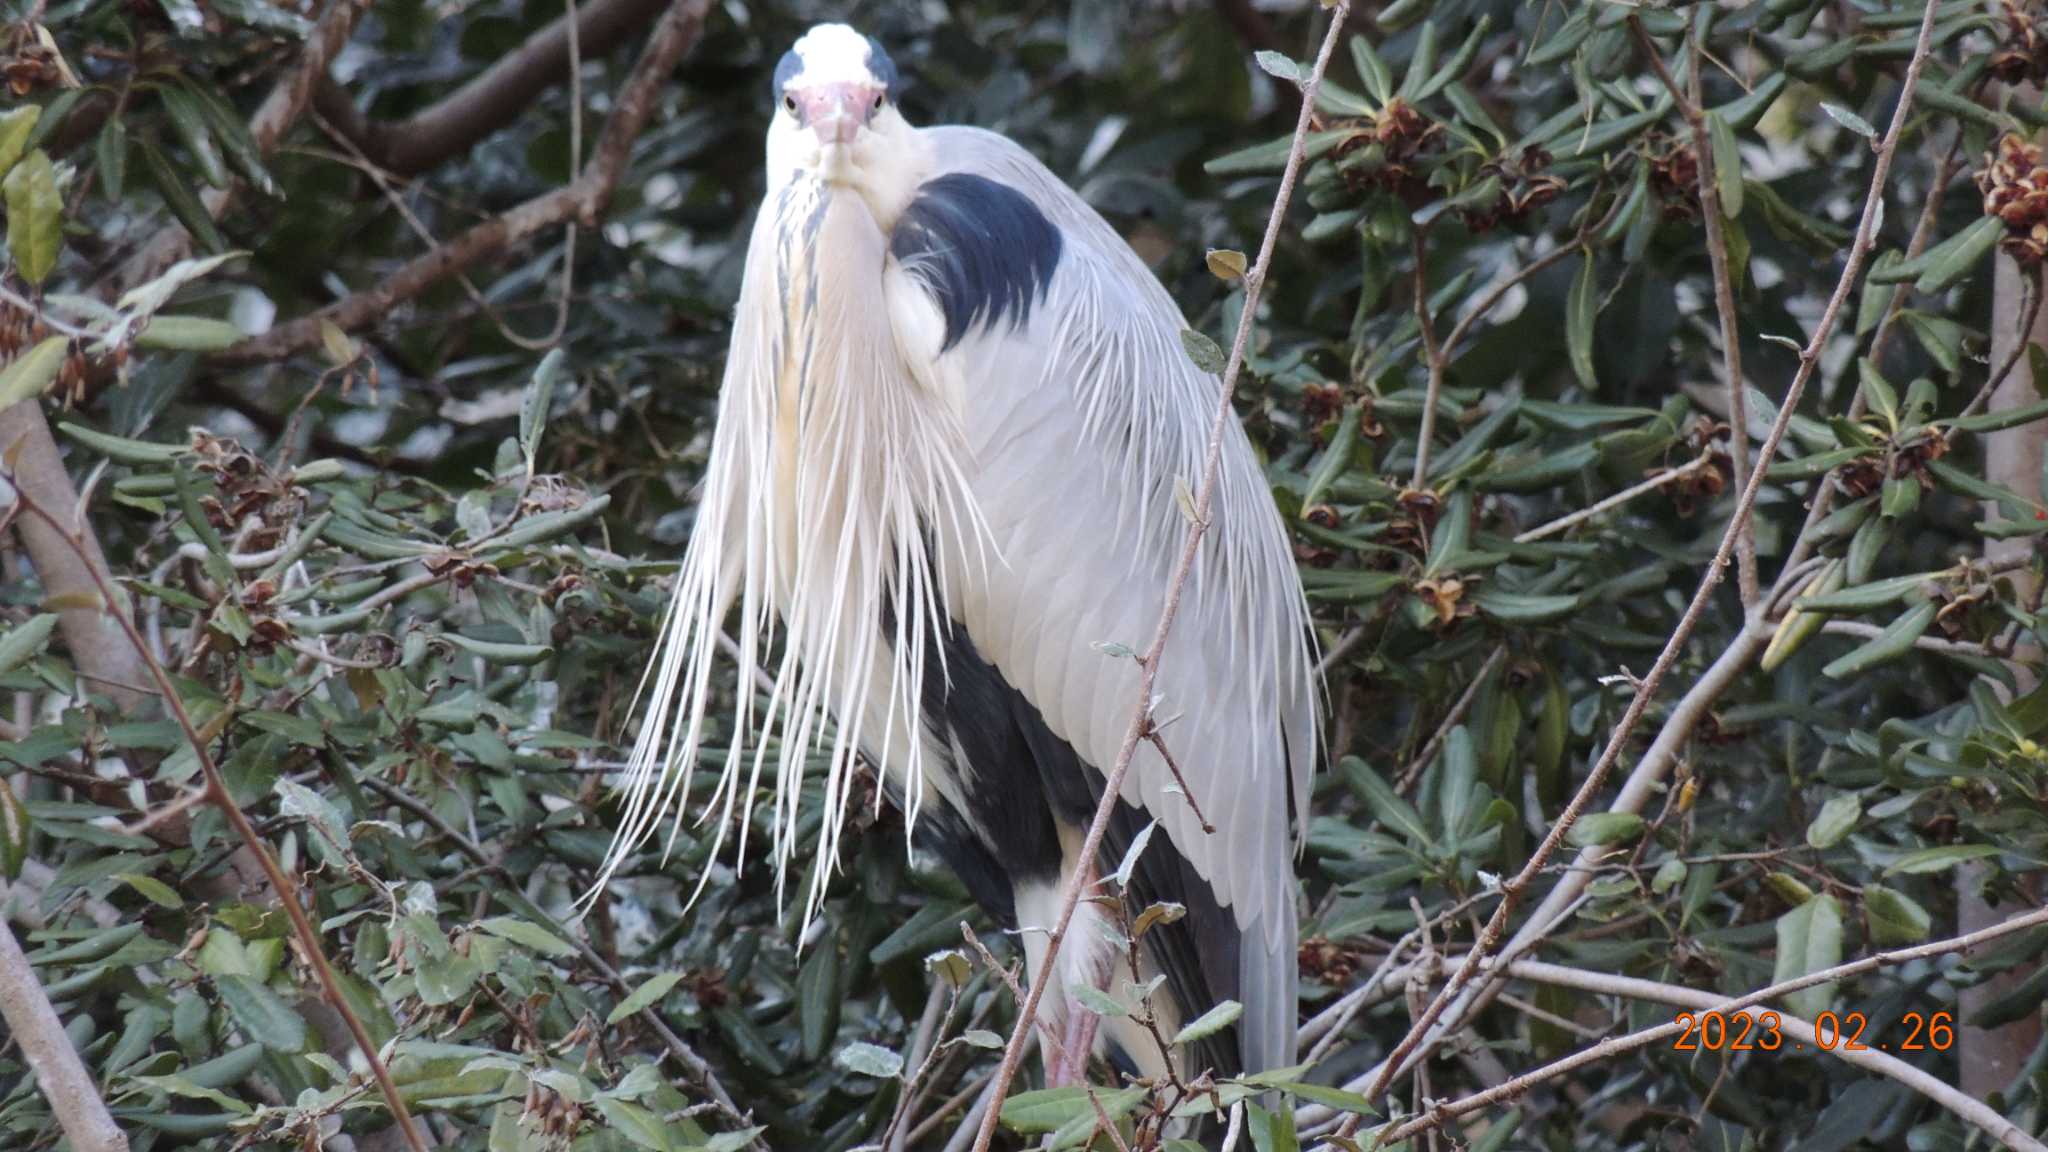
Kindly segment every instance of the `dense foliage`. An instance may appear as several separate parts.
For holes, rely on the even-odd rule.
[[[1010,133],[1071,182],[1150,260],[1197,330],[1227,348],[1242,306],[1239,251],[1256,250],[1325,14],[1318,6],[586,0],[572,85],[560,5],[76,0],[7,6],[0,32],[0,158],[8,233],[0,327],[1,526],[0,631],[0,843],[10,923],[132,1147],[401,1147],[384,1099],[261,868],[205,782],[214,773],[298,887],[340,992],[434,1141],[459,1148],[947,1148],[1014,1017],[1015,997],[960,933],[964,918],[1000,963],[1017,956],[946,873],[907,853],[901,817],[865,804],[822,919],[804,938],[769,869],[710,859],[708,828],[691,824],[582,908],[618,810],[607,785],[683,540],[754,204],[773,62],[811,20],[853,18],[896,54],[914,123],[975,122]],[[1573,969],[1733,995],[2038,908],[2048,856],[2048,695],[2034,689],[2043,639],[2036,542],[2048,528],[2048,360],[2028,341],[2048,239],[2048,169],[2031,140],[2047,124],[2048,20],[2023,0],[1943,2],[1896,145],[1883,150],[1926,10],[1910,2],[1792,0],[1663,7],[1576,0],[1400,0],[1354,11],[1321,94],[1238,403],[1292,530],[1329,665],[1331,766],[1318,777],[1302,860],[1304,1017],[1365,986],[1356,1016],[1311,1027],[1302,1126],[1364,1106],[1354,1081],[1398,1043],[1588,774],[1703,579],[1794,378],[1804,383],[1754,508],[1756,586],[1734,562],[1585,813],[1513,911],[1516,929],[1565,885],[1574,899],[1529,954]],[[1818,1051],[1683,1051],[1660,1039],[1445,1120],[1446,1136],[1491,1148],[1961,1148],[1988,1138],[1924,1091]],[[2048,1131],[2047,928],[1789,993],[1777,1009],[1833,1017],[2035,1135]],[[1677,1012],[1672,1004],[1517,974],[1376,1108],[1407,1117]],[[0,1148],[57,1147],[56,1118],[12,1042],[0,1048]],[[1013,1097],[1011,1127],[1087,1142],[1097,1121],[1086,1097]],[[1096,1101],[1144,1148],[1177,1097],[1105,1082]],[[666,18],[689,42],[633,125],[632,73]],[[1830,311],[1880,154],[1890,158],[1870,259]],[[1253,1113],[1258,1148],[1294,1148],[1293,1124]],[[148,655],[104,619],[112,590]],[[1939,1015],[1951,1042],[1904,1042]]]

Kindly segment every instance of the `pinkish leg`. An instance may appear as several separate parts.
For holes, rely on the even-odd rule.
[[[1048,1087],[1085,1084],[1087,1067],[1100,1019],[1094,1013],[1070,999],[1068,1005],[1068,1016],[1058,1055],[1048,1062]]]

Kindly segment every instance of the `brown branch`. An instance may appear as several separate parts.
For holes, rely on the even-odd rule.
[[[1845,267],[1819,321],[1800,355],[1799,365],[1740,496],[1736,508],[1690,604],[1649,672],[1643,677],[1595,766],[1518,875],[1502,884],[1502,897],[1468,958],[1371,1078],[1365,1096],[1377,1102],[1398,1072],[1431,1036],[1444,1034],[1434,1027],[1486,958],[1499,945],[1519,896],[1526,891],[1610,774],[1665,676],[1686,644],[1725,573],[1739,535],[1752,514],[1766,476],[1768,462],[1773,458],[1872,246],[1889,174],[1929,50],[1936,5],[1928,6],[1893,117],[1877,152],[1871,181]],[[1547,927],[1546,911],[1555,913],[1575,900],[1592,876],[1587,869],[1572,870],[1551,890],[1531,924]],[[1761,632],[1747,614],[1742,638],[1753,638]],[[1353,1116],[1340,1131],[1345,1137],[1356,1131],[1361,1117]],[[1729,651],[1747,647],[1739,640]]]
[[[1330,24],[1303,89],[1303,98],[1288,157],[1254,267],[1244,276],[1245,300],[1222,377],[1191,524],[1152,638],[1141,660],[1137,698],[1117,759],[1105,779],[1102,794],[1078,857],[1083,862],[1062,887],[1061,909],[1003,1055],[974,1146],[975,1152],[988,1152],[1007,1091],[1018,1070],[1027,1038],[1031,1035],[1041,999],[1058,972],[1057,958],[1085,886],[1096,871],[1090,864],[1097,857],[1137,747],[1151,723],[1150,710],[1158,669],[1200,543],[1210,522],[1226,428],[1234,417],[1232,398],[1240,374],[1263,287],[1303,162],[1316,94],[1349,14],[1350,0],[1338,0],[1330,14]]]
[[[565,15],[532,35],[519,47],[435,103],[397,122],[370,119],[339,83],[323,72],[312,91],[312,107],[376,166],[401,178],[421,174],[464,152],[528,112],[533,97],[569,78],[570,22]],[[585,60],[604,56],[647,28],[668,0],[592,0],[579,8],[573,30]]]
[[[128,1142],[98,1093],[96,1083],[79,1056],[10,927],[0,917],[0,1014],[21,1049],[36,1085],[76,1152],[127,1152]]]
[[[588,169],[571,183],[529,200],[474,227],[404,265],[379,284],[224,350],[215,359],[227,363],[252,363],[278,359],[319,346],[323,322],[351,332],[375,322],[399,304],[415,298],[440,281],[556,225],[572,221],[594,225],[608,205],[628,165],[632,144],[654,113],[660,89],[677,62],[699,37],[710,0],[672,0],[649,39],[649,45],[619,94]]]
[[[33,518],[19,518],[13,526],[38,577],[46,600],[55,602],[61,630],[72,661],[94,690],[103,690],[123,713],[135,713],[151,699],[146,671],[125,642],[114,622],[114,614],[128,612],[126,602],[101,606],[97,578],[109,571],[98,543],[87,534],[78,550],[67,546],[64,533]],[[38,399],[32,398],[0,412],[0,457],[24,501],[68,511],[78,508],[79,496],[63,463]],[[0,497],[0,511],[10,501]]]
[[[1700,203],[1722,345],[1723,372],[1730,426],[1729,451],[1733,474],[1744,475],[1749,471],[1747,457],[1749,431],[1738,323],[1711,134],[1700,96],[1701,49],[1695,24],[1686,39],[1691,52],[1685,89],[1681,90],[1639,18],[1631,17],[1627,22],[1634,39],[1688,125],[1694,149],[1697,195]],[[1759,599],[1754,523],[1745,523],[1737,538],[1738,589],[1745,611],[1754,607]]]

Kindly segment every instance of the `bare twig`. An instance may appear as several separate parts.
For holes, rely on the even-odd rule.
[[[1433,1034],[1441,1036],[1437,1022],[1502,938],[1517,901],[1603,785],[1665,676],[1689,639],[1724,574],[1740,531],[1753,512],[1770,461],[1774,456],[1872,246],[1890,169],[1930,47],[1935,5],[1928,6],[1892,119],[1876,154],[1873,174],[1843,272],[1808,342],[1729,523],[1690,604],[1649,672],[1645,675],[1586,780],[1517,876],[1502,884],[1502,897],[1470,955],[1423,1015],[1370,1078],[1367,1097],[1378,1101],[1395,1075]],[[1572,902],[1590,879],[1589,869],[1570,870],[1551,891],[1531,923],[1546,923],[1544,912]],[[1754,616],[1746,615],[1743,637],[1759,634]],[[1340,1131],[1347,1136],[1356,1131],[1360,1117],[1353,1116]],[[1729,651],[1742,650],[1746,662],[1747,646],[1738,641]]]
[[[1697,25],[1691,25],[1686,41],[1692,57],[1687,66],[1687,82],[1683,92],[1664,63],[1661,53],[1636,16],[1626,21],[1638,45],[1689,126],[1695,157],[1695,176],[1712,276],[1722,347],[1722,363],[1730,425],[1729,452],[1734,475],[1746,475],[1749,430],[1738,324],[1715,166],[1717,162],[1700,94],[1700,48]],[[1746,522],[1737,536],[1738,589],[1744,609],[1753,609],[1759,599],[1754,524]]]
[[[677,62],[699,37],[710,0],[672,0],[649,37],[648,46],[618,93],[589,167],[570,183],[529,200],[466,231],[399,267],[379,284],[229,348],[218,355],[224,362],[245,363],[275,360],[319,346],[323,324],[331,324],[346,332],[361,329],[445,278],[555,226],[572,221],[592,226],[602,216],[625,172],[633,143],[655,112],[661,87]]]
[[[1603,499],[1596,503],[1514,536],[1515,543],[1528,543],[1553,535],[1629,502],[1635,498],[1699,471],[1713,464],[1712,456],[1703,455],[1686,464],[1663,470],[1639,483]]]
[[[1427,742],[1405,768],[1395,785],[1397,792],[1407,793],[1415,781],[1433,760],[1453,729],[1459,725],[1477,700],[1480,690],[1506,656],[1506,646],[1504,642],[1494,648]]]
[[[1245,276],[1245,299],[1222,379],[1193,516],[1154,634],[1141,661],[1137,699],[1119,754],[1105,781],[1101,798],[1078,856],[1084,863],[1063,886],[1061,909],[1004,1052],[974,1146],[976,1152],[987,1152],[995,1133],[1003,1100],[1016,1074],[1042,998],[1058,969],[1056,961],[1087,879],[1095,872],[1085,864],[1096,858],[1139,742],[1151,723],[1150,709],[1158,668],[1199,545],[1210,520],[1226,427],[1233,417],[1232,398],[1243,364],[1261,293],[1302,164],[1317,91],[1348,16],[1350,0],[1338,0],[1329,16],[1330,25],[1303,89],[1303,100],[1288,158],[1254,266]]]
[[[127,1152],[128,1142],[98,1093],[96,1083],[77,1052],[6,920],[0,917],[0,1013],[27,1062],[36,1085],[76,1152]]]

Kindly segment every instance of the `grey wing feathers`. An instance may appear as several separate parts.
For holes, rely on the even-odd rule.
[[[928,129],[942,171],[979,174],[1019,190],[1060,229],[1063,252],[1042,303],[1018,327],[981,330],[944,353],[958,369],[964,432],[976,465],[975,498],[1002,556],[986,577],[948,583],[964,592],[955,609],[975,642],[1087,762],[1106,772],[1119,753],[1137,694],[1137,663],[1102,651],[1104,641],[1142,650],[1149,642],[1188,528],[1174,488],[1199,482],[1221,383],[1189,362],[1178,339],[1184,322],[1172,299],[1108,224],[1029,154],[1000,136],[971,128]],[[1121,795],[1148,812],[1233,914],[1246,939],[1240,961],[1243,1047],[1254,1068],[1292,1060],[1296,917],[1289,813],[1305,819],[1308,779],[1316,756],[1319,701],[1306,611],[1288,542],[1243,429],[1229,421],[1212,518],[1160,666],[1155,718],[1215,833],[1205,834],[1158,752],[1142,742]]]

